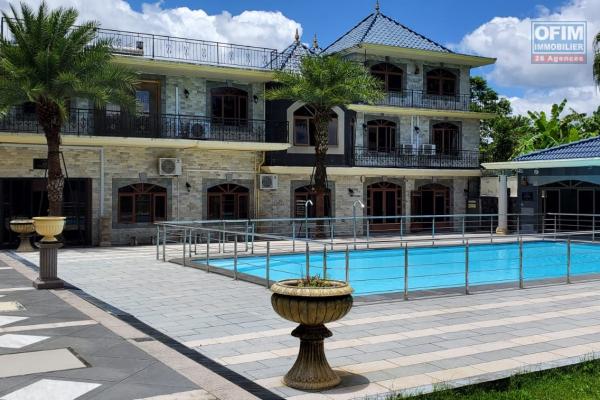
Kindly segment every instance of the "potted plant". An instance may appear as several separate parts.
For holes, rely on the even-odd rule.
[[[332,332],[326,328],[325,324],[343,318],[351,309],[353,302],[352,294],[353,290],[346,282],[324,279],[317,276],[300,279],[286,280],[275,283],[271,288],[272,294],[271,300],[272,306],[276,313],[286,319],[300,324],[292,332],[292,336],[300,338],[300,349],[296,360],[293,366],[283,379],[284,383],[293,388],[304,390],[322,390],[336,386],[340,383],[340,378],[331,368],[326,358],[324,350],[324,339],[332,336]]]
[[[30,238],[35,231],[33,224],[33,220],[29,219],[16,219],[9,222],[10,229],[14,232],[19,234],[20,239],[20,243],[15,252],[30,252],[35,251],[30,242]]]
[[[42,216],[38,217],[33,217],[33,224],[36,232],[43,237],[40,242],[51,243],[58,241],[55,236],[61,234],[64,228],[66,217],[62,216]]]

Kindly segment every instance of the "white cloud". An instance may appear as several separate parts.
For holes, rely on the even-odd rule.
[[[595,86],[591,85],[583,87],[574,87],[560,88],[548,90],[527,90],[524,95],[519,97],[508,97],[512,105],[514,114],[519,114],[526,115],[528,111],[542,111],[549,112],[553,103],[560,103],[564,98],[568,99],[567,107],[564,112],[567,113],[572,109],[580,113],[590,113],[596,110],[600,106],[598,92]]]
[[[497,62],[490,73],[486,76],[491,82],[504,87],[517,87],[525,90],[524,96],[514,99],[515,112],[524,112],[527,107],[548,109],[552,103],[557,103],[566,97],[573,108],[580,112],[588,112],[596,109],[600,103],[600,98],[593,86],[592,72],[593,38],[600,30],[600,0],[570,0],[561,7],[553,11],[543,6],[537,6],[537,15],[532,18],[496,17],[464,36],[458,45],[452,46],[458,51],[496,57]],[[576,65],[551,65],[531,63],[531,21],[537,19],[555,21],[587,21],[588,45],[588,63]]]
[[[163,8],[161,2],[143,4],[141,12],[132,9],[126,0],[46,0],[47,4],[52,8],[60,6],[77,8],[80,12],[80,20],[97,20],[106,28],[167,35],[263,47],[274,48],[280,50],[292,43],[295,30],[303,31],[301,25],[277,11],[244,11],[238,15],[233,15],[226,11],[215,15],[210,15],[201,9],[191,9],[187,7],[169,8]],[[0,10],[9,10],[9,3],[18,4],[16,1],[0,0]],[[40,0],[28,0],[25,2],[33,7],[39,6]]]

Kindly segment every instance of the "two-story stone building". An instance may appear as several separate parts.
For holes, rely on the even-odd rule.
[[[74,244],[95,244],[148,242],[155,231],[153,222],[164,220],[187,220],[268,218],[288,218],[305,214],[299,205],[308,198],[314,157],[311,111],[306,105],[287,101],[265,101],[263,93],[273,82],[274,70],[296,68],[301,57],[317,53],[336,54],[361,63],[384,82],[387,95],[379,105],[351,104],[331,110],[335,118],[330,127],[329,176],[330,216],[350,216],[356,199],[365,202],[364,215],[378,216],[464,213],[468,196],[477,196],[469,184],[479,179],[479,121],[491,116],[470,111],[469,69],[493,63],[494,59],[458,54],[401,25],[377,10],[325,49],[304,46],[298,38],[283,52],[270,49],[100,29],[97,36],[113,38],[115,62],[130,66],[141,75],[137,93],[138,111],[133,114],[122,113],[116,105],[97,110],[85,99],[72,99],[69,119],[63,130],[63,161],[68,178],[65,190],[66,239]],[[19,216],[29,217],[45,213],[45,141],[31,105],[25,103],[0,120],[0,244],[8,245],[15,239],[7,229],[9,219]]]

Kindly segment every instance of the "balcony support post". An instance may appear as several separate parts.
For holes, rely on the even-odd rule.
[[[502,173],[499,175],[498,194],[498,225],[496,229],[496,234],[503,235],[507,235],[507,210],[508,206],[507,191],[507,177],[506,173]]]

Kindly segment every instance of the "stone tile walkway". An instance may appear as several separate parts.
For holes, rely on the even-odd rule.
[[[600,282],[592,282],[480,293],[470,296],[459,296],[402,301],[363,301],[359,298],[350,314],[342,321],[329,325],[335,335],[325,343],[329,361],[343,376],[343,385],[330,391],[307,394],[281,385],[281,377],[293,363],[299,342],[289,334],[294,326],[276,316],[271,309],[269,291],[257,285],[198,270],[156,260],[154,247],[102,249],[67,249],[60,252],[59,275],[92,295],[136,317],[167,335],[270,390],[273,394],[292,399],[350,399],[402,390],[429,390],[436,384],[461,385],[499,378],[518,372],[571,364],[600,351]],[[36,257],[29,256],[30,261],[37,262]]]
[[[0,254],[0,288],[3,294],[0,300],[0,399],[7,400],[72,400],[77,399],[104,400],[115,399],[122,400],[161,397],[165,399],[176,399],[194,395],[188,398],[207,400],[216,399],[196,384],[143,350],[135,344],[137,340],[146,342],[149,338],[141,332],[123,328],[107,314],[95,308],[93,317],[79,310],[72,304],[77,298],[67,291],[40,291],[34,290],[30,279],[7,265],[16,263]],[[109,322],[113,322],[113,328],[128,333],[126,339],[104,325]]]

